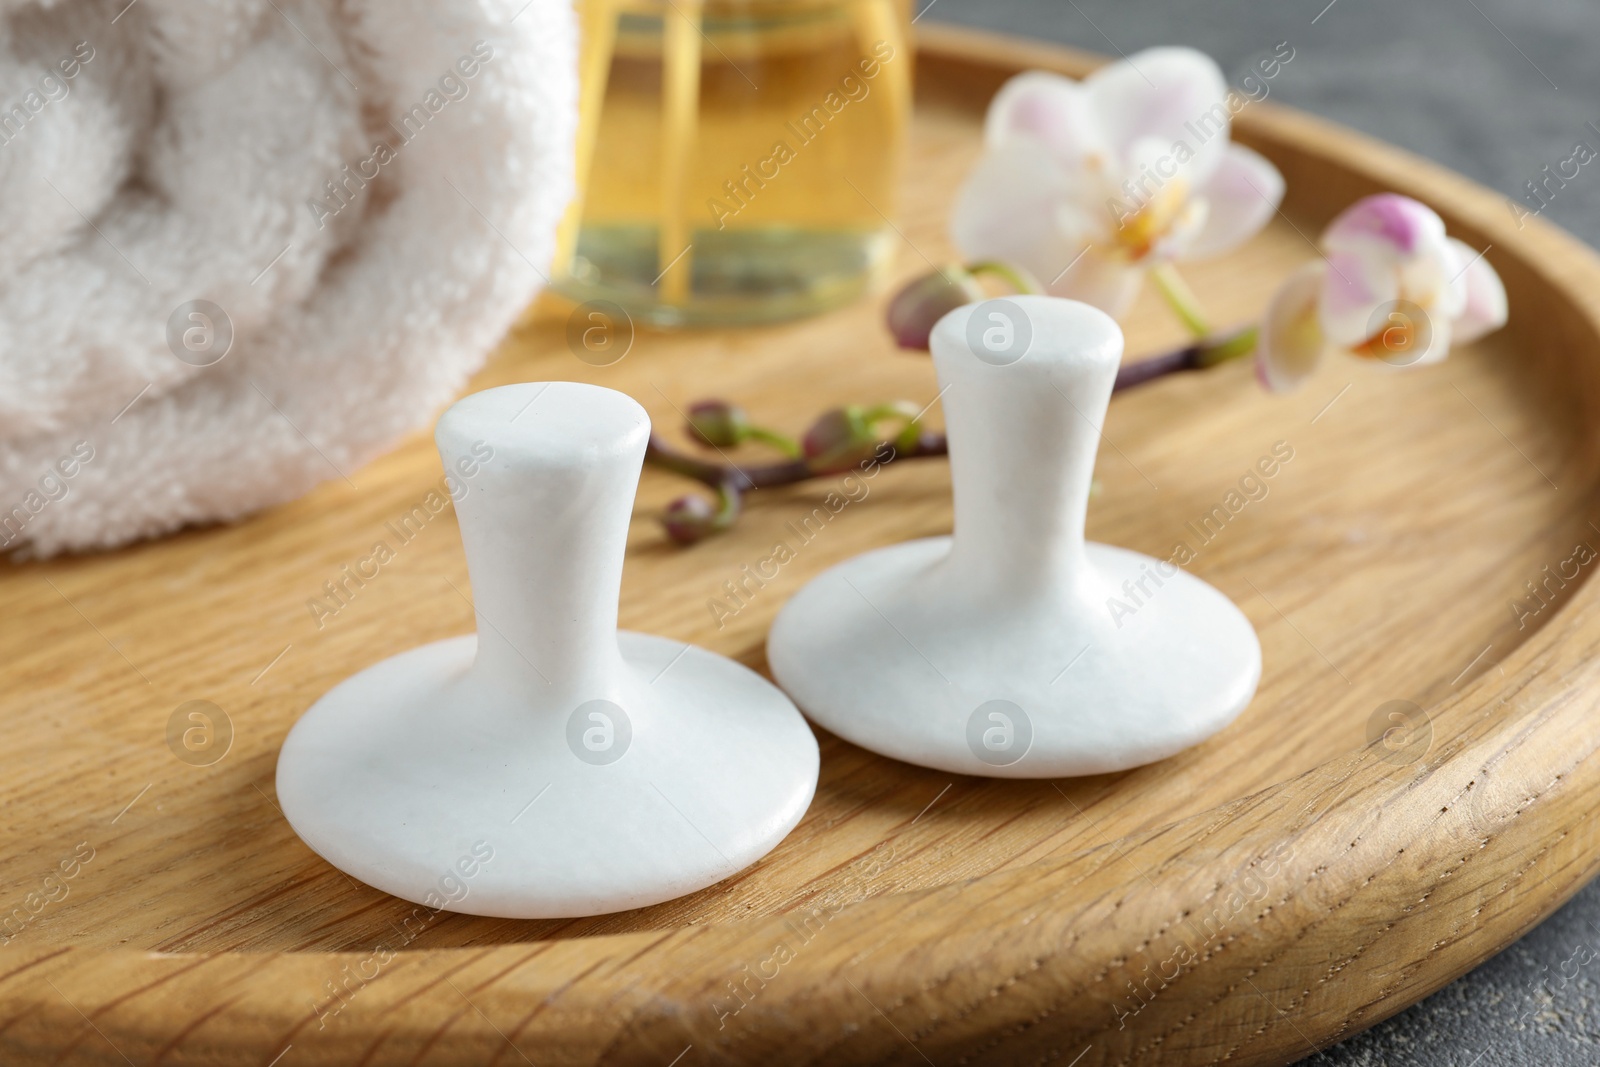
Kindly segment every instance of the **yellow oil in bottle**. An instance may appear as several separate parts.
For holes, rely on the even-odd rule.
[[[764,322],[809,314],[853,299],[882,279],[897,239],[890,223],[909,119],[912,65],[906,0],[582,0],[584,112],[578,152],[582,201],[570,227],[555,287],[575,300],[613,300],[636,318],[664,325]]]

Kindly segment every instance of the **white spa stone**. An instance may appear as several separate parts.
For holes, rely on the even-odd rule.
[[[477,618],[477,634],[432,643],[371,666],[331,689],[295,724],[282,747],[277,770],[278,801],[294,829],[313,850],[349,875],[409,901],[465,913],[516,918],[574,917],[646,906],[701,889],[757,861],[797,824],[815,792],[820,755],[812,732],[786,695],[749,669],[694,646],[616,629],[625,540],[650,426],[645,410],[623,394],[590,385],[557,382],[514,385],[469,395],[442,415],[435,437],[453,483]]]
[[[1249,621],[1222,593],[1170,563],[1083,539],[1085,516],[1098,441],[1124,342],[1115,321],[1089,305],[1051,297],[1019,296],[958,308],[939,321],[930,339],[947,423],[954,499],[954,534],[877,549],[835,566],[809,583],[781,610],[769,634],[768,657],[774,676],[813,721],[861,747],[905,761],[951,772],[1014,778],[1059,777],[1114,772],[1165,758],[1224,729],[1252,699],[1262,669],[1259,644]],[[1130,614],[1107,605],[1112,598],[1135,607]]]

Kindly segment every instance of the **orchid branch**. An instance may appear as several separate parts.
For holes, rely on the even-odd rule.
[[[708,400],[691,405],[688,414],[688,435],[703,445],[725,450],[750,440],[764,442],[786,455],[781,461],[758,464],[717,463],[677,451],[657,435],[650,436],[645,463],[702,483],[717,495],[714,503],[699,495],[685,495],[669,504],[661,520],[671,539],[686,545],[731,528],[741,511],[744,494],[842,472],[871,459],[880,464],[949,454],[946,435],[923,427],[918,407],[908,401],[846,406],[824,412],[799,440],[753,425],[742,409],[724,400]],[[1252,325],[1221,337],[1200,339],[1180,349],[1121,366],[1114,381],[1113,394],[1177,373],[1207,369],[1252,354],[1257,344],[1257,328]],[[924,298],[941,285],[962,286],[962,278],[952,274],[936,274],[912,283],[907,292],[920,286]],[[902,321],[927,317],[925,309]]]

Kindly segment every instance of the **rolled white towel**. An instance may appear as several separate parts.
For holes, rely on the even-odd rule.
[[[352,472],[426,420],[457,392],[542,283],[571,185],[576,113],[576,40],[568,0],[0,0],[0,364],[0,548],[38,555],[116,545],[193,523],[234,519]]]

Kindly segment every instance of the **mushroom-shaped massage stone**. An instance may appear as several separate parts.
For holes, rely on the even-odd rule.
[[[1113,319],[1083,303],[1041,296],[1019,296],[958,308],[940,319],[930,339],[946,416],[955,514],[953,536],[923,539],[872,551],[833,567],[804,587],[779,613],[768,638],[768,658],[776,679],[816,723],[872,751],[940,770],[997,777],[1038,778],[1114,772],[1167,757],[1224,729],[1250,701],[1260,676],[1260,645],[1246,617],[1223,594],[1169,562],[1084,540],[1084,524],[1097,445],[1124,342]]]
[[[331,864],[379,889],[434,908],[510,918],[574,917],[650,905],[706,887],[748,866],[773,848],[804,815],[816,786],[820,754],[811,731],[787,696],[751,670],[693,645],[616,629],[626,536],[650,427],[646,411],[624,394],[582,383],[510,385],[467,396],[443,414],[435,435],[446,471],[463,475],[457,508],[475,606],[477,633],[424,645],[364,669],[327,692],[292,728],[279,755],[277,787],[281,808],[300,837]]]

